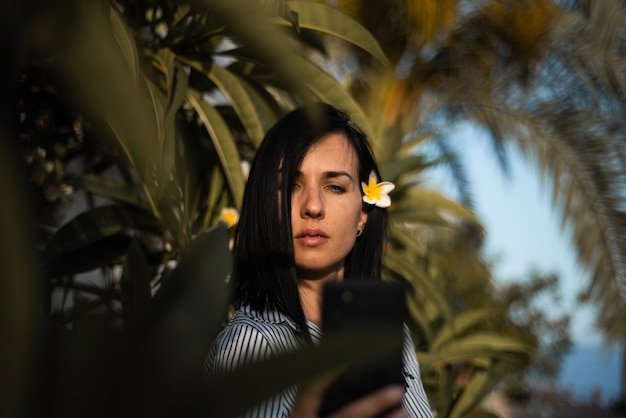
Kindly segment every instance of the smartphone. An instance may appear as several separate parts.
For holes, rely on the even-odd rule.
[[[325,337],[344,337],[352,332],[364,332],[365,342],[355,349],[365,350],[380,343],[380,338],[385,338],[386,343],[391,343],[384,356],[363,362],[354,361],[346,366],[345,370],[335,379],[324,395],[319,415],[324,418],[349,403],[379,389],[391,384],[404,385],[402,356],[403,336],[403,325],[406,312],[405,294],[404,289],[399,283],[389,282],[376,279],[364,280],[344,280],[340,282],[330,282],[324,285],[322,307],[322,330]]]

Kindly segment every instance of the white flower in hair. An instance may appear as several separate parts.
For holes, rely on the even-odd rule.
[[[388,195],[396,186],[390,182],[379,182],[373,169],[369,175],[368,183],[361,182],[362,189],[364,194],[363,197],[363,202],[374,205],[378,207],[385,208],[389,207],[391,203],[390,197]]]

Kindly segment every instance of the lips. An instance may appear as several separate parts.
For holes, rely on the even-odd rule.
[[[322,230],[318,228],[306,228],[301,231],[295,236],[295,240],[299,243],[304,246],[310,247],[314,247],[322,245],[328,241],[328,235]]]

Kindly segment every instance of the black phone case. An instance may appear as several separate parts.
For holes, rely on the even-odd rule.
[[[367,337],[364,345],[356,348],[366,350],[378,343],[377,339],[384,335],[393,347],[384,358],[380,358],[364,363],[352,362],[334,381],[324,395],[319,415],[325,417],[349,403],[389,384],[404,385],[402,358],[403,324],[406,309],[404,291],[400,284],[371,279],[373,280],[345,280],[341,282],[332,282],[325,285],[323,293],[322,316],[324,337],[335,337],[349,334],[352,331],[364,330]]]

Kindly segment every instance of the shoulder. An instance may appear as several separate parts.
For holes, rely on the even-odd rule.
[[[240,308],[226,326],[218,335],[211,348],[205,362],[205,372],[211,374],[227,372],[249,363],[255,362],[282,352],[295,350],[298,346],[299,342],[296,334],[289,324],[271,316],[271,312],[260,314],[250,310]]]
[[[416,355],[416,351],[414,343],[412,337],[411,333],[407,325],[405,323],[404,327],[403,348],[403,359],[405,366],[409,366],[412,368],[417,368],[419,373],[419,368]]]
[[[403,404],[405,409],[411,418],[432,418],[432,413],[430,407],[423,385],[420,374],[420,369],[417,358],[415,348],[409,328],[405,324],[404,329],[404,340],[403,353],[404,373],[406,388]]]

